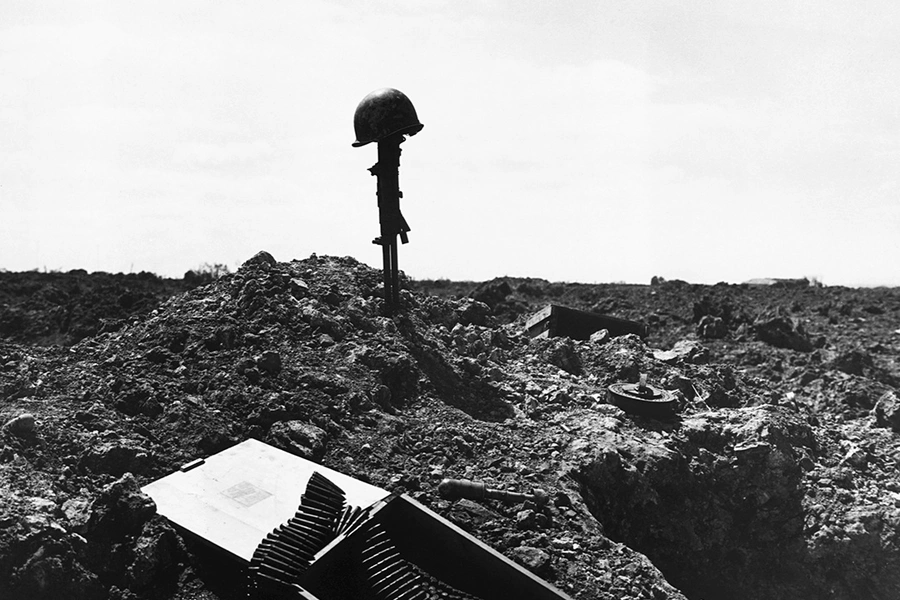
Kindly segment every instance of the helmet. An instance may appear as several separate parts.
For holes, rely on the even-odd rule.
[[[419,132],[424,126],[419,122],[415,109],[407,96],[398,90],[391,88],[383,88],[369,93],[357,106],[354,117],[354,127],[357,139],[351,146],[360,147],[371,142],[377,142],[395,134],[406,134],[412,136]]]

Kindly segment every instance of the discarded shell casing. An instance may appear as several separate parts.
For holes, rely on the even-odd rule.
[[[452,499],[465,498],[474,500],[488,498],[514,503],[528,501],[532,501],[540,505],[546,504],[550,497],[544,490],[536,488],[529,494],[489,488],[482,482],[454,479],[444,479],[438,486],[438,492],[445,498]]]

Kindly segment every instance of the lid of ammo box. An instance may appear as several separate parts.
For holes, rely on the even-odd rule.
[[[243,560],[249,562],[261,540],[276,527],[293,517],[312,473],[318,471],[345,491],[348,504],[365,507],[389,496],[386,491],[254,439],[250,439],[209,457],[189,463],[180,470],[145,486],[141,489],[155,501],[159,513],[180,527]]]

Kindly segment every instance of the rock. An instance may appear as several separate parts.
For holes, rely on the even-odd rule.
[[[90,506],[90,515],[87,525],[87,539],[96,541],[100,539],[116,539],[129,534],[136,534],[156,512],[156,506],[152,499],[141,491],[136,479],[131,473],[127,473],[119,479],[103,488],[100,493]]]
[[[831,361],[826,365],[848,374],[860,376],[864,375],[864,371],[873,367],[873,360],[870,354],[861,348],[855,348],[839,354]]]
[[[248,382],[255,385],[255,384],[259,383],[261,375],[260,371],[255,366],[247,369],[243,372],[244,377],[248,380]]]
[[[733,453],[737,458],[742,460],[753,459],[767,456],[771,450],[770,444],[763,442],[747,442],[734,446]]]
[[[129,564],[133,562],[133,552],[132,545],[136,537],[142,534],[148,521],[155,520],[159,523],[164,523],[163,517],[156,516],[156,505],[150,497],[141,492],[137,480],[129,473],[103,488],[90,506],[91,513],[84,536],[88,542],[83,548],[83,562],[107,584],[125,588],[127,584]]]
[[[304,280],[297,278],[291,278],[289,285],[291,295],[298,300],[307,297],[309,294],[309,286]]]
[[[534,510],[530,509],[520,510],[516,515],[516,528],[525,530],[534,528],[536,524],[536,515]]]
[[[566,508],[574,506],[571,499],[564,491],[557,491],[554,496],[553,501],[554,505],[559,508]]]
[[[242,268],[256,266],[274,266],[278,263],[271,254],[265,251],[260,251],[242,264]]]
[[[457,310],[457,316],[458,322],[464,325],[468,325],[472,324],[481,326],[485,325],[491,312],[490,307],[484,303],[470,298],[465,298],[460,301],[460,305]]]
[[[474,358],[464,357],[460,360],[459,364],[462,370],[470,375],[477,376],[481,374],[483,370],[482,366]]]
[[[154,518],[145,524],[133,547],[133,559],[126,572],[126,579],[129,588],[135,591],[159,586],[167,576],[176,577],[175,567],[183,553],[178,537],[168,523],[160,518]]]
[[[172,357],[171,353],[165,348],[158,346],[156,346],[146,353],[145,358],[148,362],[155,364],[162,364]]]
[[[581,374],[583,367],[581,359],[576,350],[573,341],[569,338],[552,338],[549,346],[543,351],[542,356],[548,363],[552,364],[569,373],[575,375]]]
[[[58,598],[76,598],[88,600],[99,600],[105,596],[96,576],[77,562],[70,539],[61,538],[61,532],[49,532],[45,530],[39,536],[45,538],[34,550],[23,556],[24,564],[14,571],[8,581],[0,582],[0,591],[12,589],[8,596],[5,591],[3,598],[53,599]]]
[[[222,431],[210,426],[202,434],[197,441],[197,446],[203,453],[208,455],[217,453],[235,444],[238,440],[231,437]]]
[[[719,339],[724,338],[727,334],[727,326],[722,318],[710,315],[705,315],[700,320],[697,327],[697,332],[700,337],[710,339]]]
[[[12,433],[16,435],[27,435],[33,433],[35,428],[35,419],[33,415],[29,413],[22,413],[7,422],[4,426],[7,429]]]
[[[900,433],[900,399],[894,391],[886,391],[879,399],[876,403],[873,412],[878,426],[892,429],[894,431]]]
[[[867,452],[863,449],[853,444],[848,450],[841,460],[839,461],[838,466],[843,466],[848,464],[858,470],[861,470],[867,468],[870,458]]]
[[[456,501],[451,509],[450,515],[453,521],[468,530],[483,525],[484,523],[500,518],[497,513],[471,500],[465,499],[460,499]]]
[[[512,288],[506,280],[495,280],[480,285],[474,291],[469,294],[471,298],[483,303],[492,309],[505,300],[512,292]]]
[[[716,297],[709,295],[704,295],[701,299],[693,304],[693,321],[699,323],[705,315],[721,318],[726,326],[735,322],[739,317],[737,308],[731,299],[726,297]]]
[[[391,403],[391,390],[385,384],[375,385],[370,394],[371,399],[374,403],[384,410],[389,412],[393,410]]]
[[[235,372],[240,375],[244,375],[248,370],[256,368],[256,359],[249,357],[242,357],[235,365]]]
[[[414,398],[418,390],[419,370],[414,359],[409,354],[391,353],[383,357],[377,366],[382,383],[390,389],[390,404],[397,406],[408,400]]]
[[[128,473],[141,473],[150,465],[150,457],[144,448],[129,441],[125,440],[120,442],[106,442],[90,449],[81,459],[82,466],[96,473],[105,473],[118,476]]]
[[[316,299],[306,299],[300,303],[300,313],[302,317],[309,325],[315,329],[332,336],[332,338],[338,341],[342,340],[346,334],[344,325],[338,320],[320,310],[321,305]],[[386,321],[393,326],[393,323],[389,320]]]
[[[681,340],[676,343],[672,349],[667,351],[659,350],[654,350],[653,355],[657,360],[670,364],[675,364],[681,362],[691,364],[706,364],[709,360],[709,350],[695,341],[691,340]]]
[[[269,436],[274,441],[301,457],[313,460],[317,460],[321,458],[324,452],[327,435],[324,430],[307,422],[296,420],[278,422],[272,425]]]
[[[227,326],[218,327],[213,331],[211,335],[204,340],[204,346],[211,351],[216,351],[225,348],[230,349],[234,347],[237,334],[234,327],[225,325]]]
[[[326,293],[320,296],[320,300],[325,303],[335,307],[339,306],[346,298],[345,294],[341,292],[337,285],[330,285]]]
[[[509,551],[509,554],[520,564],[537,575],[545,575],[549,569],[551,560],[549,554],[541,549],[529,546],[520,546]]]
[[[773,346],[790,349],[802,352],[810,352],[814,348],[809,336],[798,319],[785,317],[777,314],[773,316],[758,318],[753,325],[757,339]]]
[[[55,502],[49,499],[41,497],[32,497],[29,502],[32,510],[36,512],[55,513],[57,506]]]
[[[70,530],[83,535],[87,530],[87,525],[91,514],[89,502],[82,498],[74,498],[65,501],[61,508],[68,521]]]
[[[487,375],[490,380],[497,382],[502,381],[506,376],[505,372],[499,366],[491,365],[487,370]]]
[[[274,351],[267,351],[255,359],[256,364],[259,369],[273,375],[277,375],[282,370],[282,360],[280,354]]]
[[[154,392],[149,386],[142,385],[129,389],[123,390],[114,402],[116,408],[127,415],[134,416],[141,414],[153,418],[157,417],[163,412],[163,408],[160,403],[156,400]]]
[[[596,344],[600,344],[604,343],[610,339],[610,335],[608,329],[600,329],[590,335],[589,340],[592,343]]]

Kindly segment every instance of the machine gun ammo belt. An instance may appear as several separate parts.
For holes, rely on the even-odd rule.
[[[366,547],[362,550],[362,561],[368,581],[378,600],[481,600],[480,598],[458,590],[437,579],[400,555],[383,526],[378,523],[369,523],[368,527]]]
[[[316,554],[337,536],[339,524],[346,522],[345,514],[354,512],[346,506],[344,491],[318,472],[314,472],[310,478],[295,516],[274,530],[261,541],[250,562],[251,581],[250,586],[250,597],[262,600],[270,598],[289,598],[294,596],[300,577],[313,561]]]
[[[304,576],[319,552],[340,535],[347,535],[362,527],[363,546],[354,560],[357,564],[348,570],[347,577],[360,577],[362,586],[368,590],[368,598],[375,600],[482,600],[477,597],[458,590],[429,574],[399,552],[383,524],[370,519],[369,509],[347,506],[344,491],[319,473],[313,472],[294,517],[276,528],[260,542],[250,562],[249,597],[258,600],[302,599]]]

